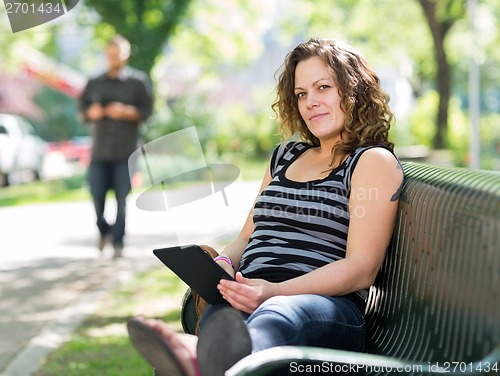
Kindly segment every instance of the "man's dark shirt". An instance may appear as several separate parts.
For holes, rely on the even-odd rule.
[[[118,102],[136,107],[142,117],[139,123],[122,120],[116,120],[106,117],[100,120],[91,122],[91,132],[93,140],[92,151],[92,159],[102,161],[116,161],[127,160],[137,146],[139,124],[151,115],[153,103],[151,81],[145,73],[126,66],[121,70],[118,78],[109,78],[106,73],[89,80],[80,98],[79,109],[86,121],[90,121],[85,117],[87,109],[96,101],[104,105],[114,102]]]

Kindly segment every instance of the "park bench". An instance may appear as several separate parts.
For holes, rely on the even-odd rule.
[[[225,374],[232,376],[254,375],[321,374],[419,375],[440,374],[470,375],[500,374],[500,176],[498,172],[434,166],[404,162],[405,180],[400,200],[396,226],[384,263],[370,292],[366,308],[368,340],[365,352],[359,353],[316,348],[296,347],[278,347],[251,354],[236,364]],[[194,333],[197,318],[191,293],[187,290],[182,306],[181,321],[185,332]]]

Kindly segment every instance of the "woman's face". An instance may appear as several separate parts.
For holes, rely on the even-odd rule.
[[[315,136],[323,143],[326,141],[331,141],[335,142],[339,140],[345,121],[346,116],[340,107],[341,97],[333,77],[327,67],[323,62],[320,57],[314,56],[298,63],[295,72],[295,87],[294,91],[297,99],[298,107],[300,113],[311,133]]]

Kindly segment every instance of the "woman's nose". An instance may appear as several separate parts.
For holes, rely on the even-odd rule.
[[[306,104],[307,108],[311,108],[317,106],[318,104],[318,100],[315,95],[314,93],[308,93],[307,97],[306,98]]]

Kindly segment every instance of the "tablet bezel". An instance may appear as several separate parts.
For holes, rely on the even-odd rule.
[[[221,279],[235,280],[219,265],[198,245],[191,244],[189,245],[177,246],[154,249],[153,252],[158,259],[181,279],[194,291],[210,304],[219,304],[227,302],[222,296],[217,288],[217,286]]]

